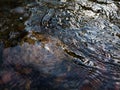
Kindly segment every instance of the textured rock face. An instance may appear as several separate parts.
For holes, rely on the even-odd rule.
[[[18,33],[14,33],[14,30],[10,31],[6,33],[5,24],[1,22],[0,41],[2,40],[6,47],[6,41],[13,41],[5,48],[3,50],[3,43],[0,44],[0,57],[3,61],[1,66],[0,79],[0,88],[3,89],[9,88],[12,90],[16,89],[25,90],[55,90],[88,90],[120,90],[120,24],[120,15],[119,8],[120,2],[116,0],[36,0],[36,2],[33,2],[21,8],[16,8],[11,10],[13,14],[17,10],[25,10],[20,17],[27,16],[30,12],[30,16],[25,22],[25,30],[21,31]],[[11,26],[6,30],[13,28],[20,30],[20,29]],[[15,39],[15,41],[19,40],[18,44],[13,44]],[[14,22],[19,21],[20,23],[21,19],[20,18],[20,22],[16,17]],[[9,35],[9,37],[4,37],[5,34]],[[9,22],[13,21],[9,17]],[[4,21],[7,22],[6,18]],[[13,47],[8,47],[10,45]],[[9,25],[9,23],[6,24]]]
[[[116,25],[118,24],[115,24],[120,21],[119,14],[119,6],[118,8],[119,1],[107,0],[85,0],[63,1],[59,1],[59,2],[52,0],[51,1],[45,0],[40,0],[36,2],[38,2],[40,7],[37,8],[38,12],[40,17],[44,17],[43,18],[39,18],[39,23],[41,23],[42,24],[38,27],[41,28],[45,28],[47,33],[59,38],[62,41],[69,47],[71,43],[75,44],[76,48],[76,50],[79,48],[80,44],[79,42],[88,44],[87,45],[87,49],[88,48],[94,52],[97,53],[95,47],[100,48],[107,53],[111,55],[108,56],[112,57],[114,63],[115,62],[119,62],[119,43],[120,43],[119,36],[120,31],[119,26]],[[34,13],[33,11],[32,16],[32,20],[37,13],[36,12]],[[46,15],[40,16],[44,13]],[[113,21],[114,19],[116,23],[115,23],[113,23]],[[114,58],[114,54],[115,56],[117,59]],[[43,10],[45,9],[46,11],[44,12]],[[35,27],[31,27],[33,28],[37,29]],[[42,12],[42,14],[39,13],[40,12]],[[74,46],[71,48],[75,48]],[[39,9],[41,8],[42,6],[42,9]],[[30,20],[29,24],[31,22]],[[43,30],[39,31],[42,32],[42,31]],[[41,5],[44,4],[43,6]]]

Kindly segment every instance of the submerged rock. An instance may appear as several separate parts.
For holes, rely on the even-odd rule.
[[[47,35],[35,34],[37,35],[32,34],[32,40],[33,38],[35,40],[34,44],[28,41],[27,42],[17,46],[9,48],[4,49],[3,54],[3,60],[2,69],[0,75],[1,76],[0,83],[1,89],[8,88],[14,89],[19,88],[20,90],[29,88],[32,89],[60,89],[75,89],[92,88],[89,90],[105,88],[110,88],[114,89],[115,87],[119,88],[119,74],[120,76],[119,69],[119,65],[115,64],[112,63],[108,61],[108,62],[103,61],[108,58],[104,52],[104,51],[99,52],[99,48],[96,48],[97,52],[92,51],[87,48],[81,41],[81,44],[78,49],[79,49],[79,53],[76,49],[76,51],[70,51],[75,48],[74,44],[72,44],[70,49],[69,46],[71,44],[66,45],[62,42],[56,38]],[[109,86],[104,86],[104,84]],[[95,49],[95,45],[93,48]],[[101,58],[98,57],[101,56]]]
[[[35,90],[74,90],[119,90],[120,88],[120,40],[119,33],[120,35],[119,21],[120,17],[119,11],[120,7],[118,6],[119,2],[115,0],[56,0],[36,0],[36,2],[31,3],[33,4],[26,5],[26,8],[31,15],[25,22],[25,27],[22,32],[17,33],[6,33],[11,36],[6,38],[1,36],[0,40],[5,41],[9,41],[10,37],[13,40],[20,40],[15,45],[11,47],[7,46],[8,47],[0,51],[2,54],[3,62],[1,67],[0,78],[0,88],[3,89],[9,88],[13,90],[15,89],[24,90],[30,90],[28,89]],[[2,28],[1,35],[5,32]],[[2,23],[1,28],[6,24]],[[19,33],[21,37],[17,37]],[[22,33],[27,31],[27,34]]]

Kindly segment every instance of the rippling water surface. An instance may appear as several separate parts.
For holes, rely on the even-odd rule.
[[[0,14],[0,89],[3,90],[39,90],[120,90],[120,24],[120,2],[116,0],[54,0],[18,0],[19,1],[12,0],[0,0]]]

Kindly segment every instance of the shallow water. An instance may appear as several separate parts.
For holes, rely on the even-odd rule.
[[[0,65],[1,63],[0,72],[0,89],[17,90],[15,89],[22,90],[64,90],[68,89],[73,90],[120,90],[120,24],[120,17],[119,8],[120,2],[116,0],[69,0],[35,0],[37,1],[27,0],[9,1],[0,1],[2,4],[0,7]]]

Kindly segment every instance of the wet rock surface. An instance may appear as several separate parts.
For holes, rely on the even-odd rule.
[[[120,90],[120,24],[120,16],[119,7],[120,3],[119,0],[48,0],[24,1],[20,0],[18,3],[23,2],[17,6],[8,5],[8,7],[1,6],[0,13],[0,57],[1,61],[0,74],[0,89],[21,90],[64,90],[68,89],[73,90]]]

